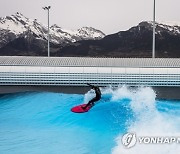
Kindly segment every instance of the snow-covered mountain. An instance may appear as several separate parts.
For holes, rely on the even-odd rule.
[[[96,29],[91,27],[83,27],[79,29],[75,30],[70,30],[64,29],[55,24],[54,25],[50,27],[52,32],[52,34],[53,34],[60,37],[61,39],[61,37],[65,40],[72,41],[70,42],[75,42],[81,40],[93,40],[100,39],[105,37],[105,34],[99,30]]]
[[[5,45],[9,42],[15,39],[21,37],[25,37],[23,38],[29,37],[28,35],[34,36],[36,40],[37,39],[43,40],[47,40],[47,26],[42,24],[35,19],[30,19],[17,12],[16,14],[2,18],[0,18],[0,47],[4,46]],[[106,36],[105,35],[104,33],[100,31],[90,27],[84,27],[80,29],[76,30],[66,30],[56,25],[54,25],[50,27],[50,42],[55,44],[68,43],[75,42],[81,40],[87,40],[92,39],[90,40],[100,39]]]
[[[80,29],[76,30],[67,30],[62,28],[57,25],[52,25],[50,28],[50,50],[51,56],[81,56],[104,57],[151,57],[152,45],[152,39],[153,21],[144,21],[126,31],[120,31],[117,33],[106,36],[100,31],[90,27],[84,27]],[[23,56],[47,56],[47,25],[42,24],[36,20],[29,19],[25,17],[20,13],[16,13],[15,15],[8,16],[4,18],[0,18],[0,55],[5,56],[3,55],[16,56],[18,55]],[[172,23],[156,22],[156,57],[170,57],[174,58],[180,57],[180,24]]]
[[[68,46],[61,49],[57,52],[57,56],[81,56],[104,57],[137,57],[152,57],[152,50],[153,26],[153,22],[145,21],[144,21],[135,26],[130,28],[129,30],[125,31],[121,31],[117,33],[109,35],[98,41],[82,41]],[[156,57],[176,58],[180,58],[180,27],[176,24],[156,23]]]
[[[168,32],[170,34],[175,35],[179,35],[180,33],[180,23],[176,22],[157,22],[155,23],[156,29],[156,34],[161,34],[163,32]],[[144,27],[144,25],[147,29],[152,30],[153,24],[153,22],[151,21],[146,21],[139,23],[138,27]]]

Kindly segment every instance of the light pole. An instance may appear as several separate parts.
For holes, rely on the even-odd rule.
[[[153,43],[152,48],[152,58],[155,58],[155,0],[154,0],[153,13],[153,40],[152,45]]]
[[[48,57],[50,57],[50,46],[49,39],[50,41],[49,28],[49,11],[51,7],[52,6],[46,6],[48,7],[43,7],[43,9],[48,11]]]

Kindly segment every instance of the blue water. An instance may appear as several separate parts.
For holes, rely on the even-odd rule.
[[[0,96],[0,153],[3,154],[79,154],[115,154],[126,153],[123,148],[119,138],[125,133],[132,130],[139,134],[154,133],[159,133],[165,135],[175,135],[180,134],[180,101],[166,100],[156,100],[155,92],[150,88],[140,88],[134,91],[126,87],[121,87],[115,91],[110,88],[103,89],[102,92],[103,93],[102,98],[89,112],[81,114],[72,113],[70,109],[74,106],[85,103],[95,95],[90,91],[84,95],[70,94],[39,92],[31,92],[3,95]],[[138,149],[134,149],[132,153],[136,153]],[[154,150],[150,152],[156,153]],[[177,146],[176,151],[179,150]]]

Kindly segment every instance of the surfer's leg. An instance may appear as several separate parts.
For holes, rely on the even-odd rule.
[[[99,100],[99,99],[95,97],[96,98],[94,98],[87,103],[86,106],[83,107],[81,108],[86,109],[87,106],[88,108],[89,104],[90,106],[94,106],[95,104],[93,103]]]
[[[94,102],[96,101],[96,97],[94,98],[87,103],[84,107],[81,108],[86,109],[86,107],[90,106],[88,105],[94,106]]]

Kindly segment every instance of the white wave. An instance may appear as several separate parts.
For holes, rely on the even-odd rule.
[[[91,100],[94,96],[95,97],[94,89],[93,91],[92,89],[90,90],[85,94],[84,99],[84,103],[88,103],[90,99]]]
[[[128,87],[124,86],[119,88],[115,91],[113,93],[112,99],[121,99],[125,97],[130,98],[131,102],[130,103],[130,107],[134,113],[135,118],[136,120],[130,123],[128,129],[127,127],[127,132],[135,132],[137,136],[146,136],[155,137],[160,136],[164,137],[169,136],[177,136],[177,138],[180,134],[180,132],[178,129],[179,118],[168,114],[163,114],[158,111],[156,107],[156,100],[155,102],[156,95],[152,88],[148,87],[141,87],[135,90],[129,89]],[[133,147],[129,149],[124,148],[121,141],[122,135],[122,134],[116,138],[117,146],[115,146],[112,150],[112,154],[137,154],[135,153],[142,154],[172,154],[179,153],[180,151],[180,147],[179,145],[175,143],[171,144],[142,144],[138,143]]]
[[[133,97],[133,93],[130,89],[129,90],[127,86],[124,85],[120,87],[113,91],[112,96],[112,101],[115,101],[119,99],[126,98],[132,98]]]

